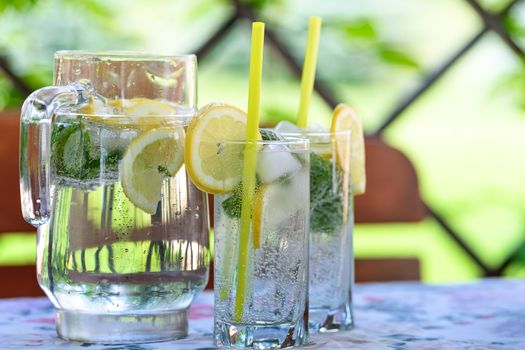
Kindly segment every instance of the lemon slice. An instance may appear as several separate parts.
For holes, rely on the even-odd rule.
[[[345,130],[351,130],[351,153],[348,157],[349,147],[349,141],[342,137],[336,137],[336,152],[338,165],[345,171],[350,170],[352,181],[352,188],[354,195],[359,195],[364,193],[366,189],[365,156],[364,141],[364,137],[362,125],[359,115],[349,106],[345,104],[340,104],[334,109],[331,126],[331,132],[334,133]]]
[[[166,116],[172,116],[177,114],[177,107],[169,103],[157,100],[142,98],[110,100],[103,101],[90,98],[89,102],[78,111],[94,121],[120,128],[133,128],[141,130],[145,130],[167,126],[168,120],[166,120]],[[118,114],[125,117],[105,117],[103,116]]]
[[[124,108],[124,114],[129,116],[136,117],[141,117],[141,120],[146,120],[150,118],[143,118],[145,117],[156,117],[169,116],[176,115],[177,111],[176,107],[169,103],[157,100],[148,99],[142,98],[136,98],[129,100],[125,100],[123,104]]]
[[[167,126],[169,121],[165,117],[176,115],[177,111],[175,106],[166,102],[156,100],[141,98],[136,98],[129,100],[124,100],[122,104],[123,106],[123,114],[130,117],[136,123],[136,127],[142,130],[145,130]]]
[[[193,183],[202,190],[209,193],[216,194],[232,191],[241,180],[243,161],[243,144],[228,143],[224,141],[243,141],[246,137],[247,117],[245,112],[231,105],[214,103],[203,107],[189,125],[186,136],[185,151],[184,157],[187,171]]]
[[[253,245],[254,249],[260,248],[262,227],[263,219],[263,215],[265,211],[265,205],[267,202],[265,199],[268,185],[261,185],[255,193],[254,198],[254,204],[252,216]]]
[[[164,178],[168,176],[174,176],[182,166],[184,155],[184,131],[182,127],[170,128],[151,129],[142,133],[131,141],[122,159],[121,166],[121,183],[125,194],[132,203],[139,208],[150,214],[155,214],[161,195],[161,188]]]

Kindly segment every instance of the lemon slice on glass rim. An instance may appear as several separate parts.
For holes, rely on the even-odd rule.
[[[241,180],[242,172],[244,147],[242,141],[246,139],[247,118],[246,113],[240,109],[230,105],[214,103],[203,107],[192,121],[187,129],[184,155],[187,172],[193,183],[200,189],[208,193],[217,194],[232,191]]]
[[[345,104],[338,104],[334,110],[331,125],[331,132],[334,133],[345,130],[351,130],[351,134],[350,139],[351,147],[348,147],[349,141],[344,138],[336,138],[336,153],[338,165],[345,171],[350,170],[352,184],[352,188],[354,195],[359,195],[365,193],[366,186],[365,154],[363,129],[360,117],[353,108]],[[350,148],[350,156],[347,155]]]

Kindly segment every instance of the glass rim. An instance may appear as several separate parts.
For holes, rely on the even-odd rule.
[[[55,52],[54,57],[55,59],[60,58],[73,58],[77,59],[88,58],[92,58],[103,59],[107,58],[121,60],[129,59],[160,60],[196,60],[196,54],[170,54],[154,53],[143,51],[121,50],[96,51],[78,50],[60,50]]]
[[[331,136],[333,135],[338,136],[342,136],[351,135],[352,131],[350,130],[340,130],[333,132],[329,130],[325,131],[314,131],[292,132],[278,132],[278,134],[287,137],[299,137],[320,136],[318,137],[325,136]],[[270,130],[274,130],[276,129],[272,129]]]
[[[258,140],[254,141],[240,140],[223,140],[222,142],[223,144],[240,145],[252,144],[261,145],[286,145],[284,146],[302,145],[309,146],[310,140],[306,138],[302,137],[290,137],[284,140]]]
[[[64,117],[81,118],[85,118],[89,119],[94,116],[100,118],[99,122],[109,119],[119,119],[123,121],[132,121],[140,119],[143,120],[151,117],[153,121],[156,118],[165,118],[169,121],[179,119],[183,120],[188,119],[193,119],[196,115],[196,109],[184,113],[143,116],[137,115],[122,114],[114,113],[116,114],[100,113],[93,112],[91,113],[84,113],[58,109],[57,113],[55,114]]]

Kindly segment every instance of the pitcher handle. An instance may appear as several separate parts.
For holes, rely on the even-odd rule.
[[[50,156],[51,142],[50,137],[52,120],[58,108],[78,105],[87,101],[90,89],[87,84],[76,83],[68,86],[52,86],[42,88],[32,93],[25,101],[22,107],[20,122],[20,186],[22,213],[25,220],[36,227],[46,223],[50,216],[51,207],[50,188]]]

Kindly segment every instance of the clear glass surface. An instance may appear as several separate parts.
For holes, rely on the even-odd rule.
[[[307,314],[308,306],[308,265],[309,163],[308,140],[290,141],[260,141],[257,147],[257,183],[255,188],[247,251],[240,244],[241,227],[240,208],[242,185],[238,185],[233,191],[215,196],[214,228],[215,252],[214,266],[215,310],[215,345],[221,347],[268,349],[302,345],[308,340]],[[247,287],[245,295],[239,294],[238,286],[242,271],[239,267],[239,257],[240,253],[248,253],[248,260],[246,276]],[[241,313],[236,313],[236,302],[239,297],[243,303]],[[235,143],[238,147],[243,147],[243,143]]]
[[[187,333],[187,311],[195,295],[204,288],[207,282],[210,257],[207,195],[196,188],[188,178],[183,163],[170,170],[170,165],[149,164],[147,159],[132,161],[148,138],[166,135],[165,139],[149,144],[151,157],[170,159],[182,154],[185,130],[196,109],[196,62],[194,56],[153,56],[145,54],[113,53],[58,52],[55,59],[55,86],[37,91],[27,99],[22,115],[21,170],[22,195],[26,219],[38,227],[37,256],[37,276],[40,284],[57,309],[57,332],[63,338],[86,342],[113,343],[146,342],[184,337]],[[149,207],[137,199],[144,190],[151,198]],[[146,182],[132,176],[142,172],[147,174]],[[43,203],[46,212],[33,210]]]
[[[301,136],[309,139],[311,148],[310,167],[310,215],[309,324],[310,332],[330,332],[349,329],[353,326],[352,301],[352,292],[354,280],[354,261],[352,235],[353,229],[353,199],[351,191],[351,175],[346,164],[350,163],[351,131],[340,131],[336,133],[318,131],[312,132],[306,132],[298,134],[284,134],[285,138]]]

